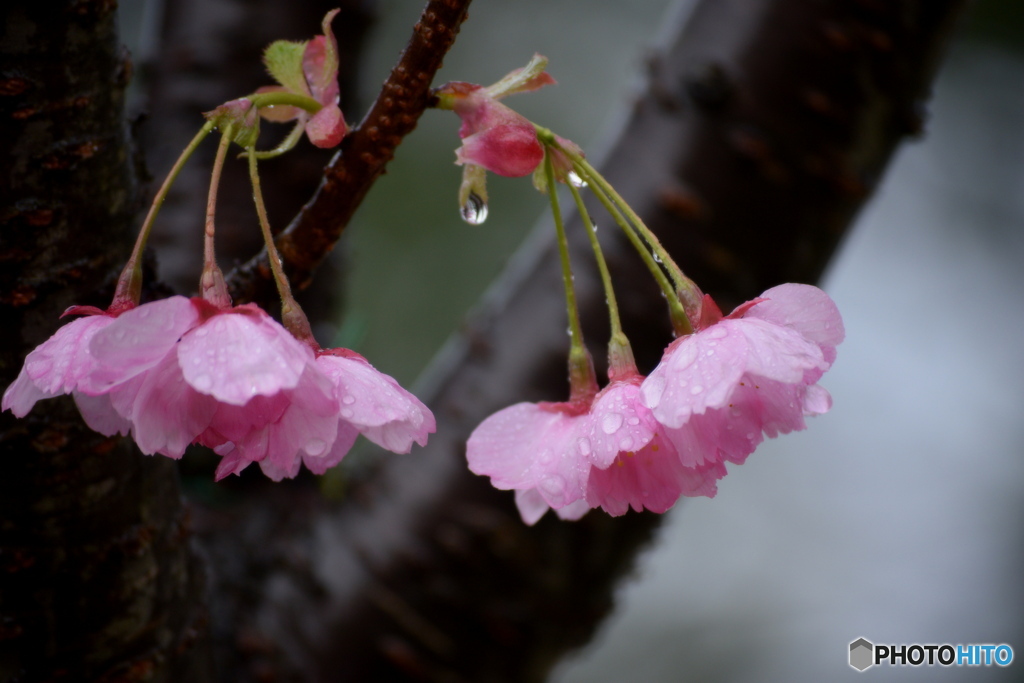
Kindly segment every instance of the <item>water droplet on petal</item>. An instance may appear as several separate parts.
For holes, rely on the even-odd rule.
[[[709,333],[709,337],[716,339],[720,339],[726,337],[728,333],[724,327],[719,326],[715,325],[717,326],[713,326]]]
[[[702,385],[697,384],[697,385],[692,386],[690,390],[691,394],[696,395],[701,393],[704,389]]]
[[[539,484],[540,489],[553,497],[560,497],[564,494],[565,482],[564,478],[556,474],[551,474],[543,479]]]
[[[623,416],[618,413],[612,412],[604,415],[602,419],[602,429],[605,433],[610,435],[615,433],[623,424]]]
[[[641,392],[646,406],[653,409],[658,406],[664,393],[666,386],[666,379],[664,374],[655,374],[648,377],[641,386]]]
[[[631,437],[627,436],[620,440],[619,445],[620,450],[628,450],[633,446],[633,441]]]
[[[578,450],[581,455],[585,456],[589,456],[592,452],[592,446],[590,440],[586,437],[581,437],[577,443]]]
[[[354,396],[350,395],[347,395],[343,397],[342,402],[347,405],[352,405],[355,401],[356,400]]]
[[[209,391],[212,386],[213,381],[211,376],[207,374],[200,374],[193,380],[192,385],[195,389],[201,392]]]
[[[474,225],[479,225],[486,221],[488,214],[488,207],[485,201],[479,195],[471,192],[468,197],[466,203],[461,207],[460,214],[463,220],[469,224]]]
[[[352,417],[354,412],[350,409],[346,408],[341,410],[341,414],[344,418],[348,419]]]
[[[628,424],[634,426],[638,425],[640,423],[640,419],[638,417],[634,416],[628,419]]]

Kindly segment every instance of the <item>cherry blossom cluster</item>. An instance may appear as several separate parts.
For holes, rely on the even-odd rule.
[[[207,114],[207,123],[175,164],[155,200],[107,310],[75,305],[64,315],[79,315],[29,354],[18,377],[3,395],[2,407],[23,418],[39,400],[70,393],[89,427],[105,435],[130,434],[144,453],[180,458],[191,443],[206,446],[222,457],[214,477],[219,480],[256,462],[271,480],[296,476],[302,464],[318,475],[340,462],[360,434],[391,452],[408,453],[414,442],[422,446],[435,430],[435,418],[425,405],[357,353],[346,349],[322,349],[313,337],[308,322],[292,294],[267,224],[256,161],[285,152],[305,132],[315,146],[336,147],[347,130],[338,102],[337,47],[329,25],[337,10],[324,17],[323,35],[304,43],[276,42],[268,48],[263,58],[270,74],[281,84],[224,104]],[[142,252],[158,208],[182,165],[206,135],[215,130],[222,132],[210,187],[199,298],[176,296],[140,305]],[[217,187],[228,148],[233,142],[245,148],[261,230],[282,303],[283,326],[254,304],[233,306],[213,251]],[[255,151],[260,115],[269,120],[298,120],[293,132],[275,151]]]
[[[578,146],[534,124],[498,101],[504,95],[533,90],[555,82],[544,70],[547,60],[537,55],[525,68],[513,72],[491,87],[452,82],[436,90],[439,108],[453,110],[462,120],[456,163],[465,166],[460,201],[465,220],[477,224],[487,217],[483,170],[507,176],[534,174],[535,186],[549,194],[559,239],[570,325],[570,400],[563,402],[519,403],[492,414],[474,430],[466,445],[470,470],[489,477],[495,488],[512,490],[523,521],[532,525],[551,507],[562,519],[577,519],[595,506],[617,516],[631,509],[667,512],[681,496],[714,496],[728,462],[741,465],[764,438],[806,428],[805,418],[829,411],[831,396],[817,382],[834,361],[845,331],[837,307],[823,291],[810,285],[786,284],[775,287],[726,315],[681,271],[648,228],[585,158]],[[636,248],[664,292],[677,337],[668,346],[660,363],[645,378],[638,369],[620,323],[611,280],[595,235],[588,231],[605,289],[612,327],[609,348],[609,383],[599,389],[580,330],[564,229],[554,185],[557,180],[568,185],[585,225],[592,225],[578,188],[589,187]]]
[[[468,464],[474,473],[490,476],[494,487],[516,490],[516,501],[524,521],[533,524],[551,507],[564,519],[576,519],[594,506],[616,516],[630,509],[666,512],[682,496],[714,496],[727,462],[742,464],[764,438],[806,428],[804,417],[825,413],[831,408],[831,397],[816,382],[830,366],[844,334],[841,318],[832,300],[822,290],[808,285],[786,284],[773,288],[692,334],[679,337],[668,346],[659,365],[646,378],[627,362],[602,390],[589,392],[580,399],[559,403],[521,403],[504,409],[487,418],[472,434],[467,445]]]
[[[180,458],[189,444],[199,443],[223,456],[215,474],[218,480],[256,462],[272,480],[296,476],[302,463],[319,475],[340,461],[360,434],[388,450],[408,454],[414,442],[423,445],[436,426],[431,411],[390,377],[377,371],[359,354],[343,349],[320,350],[300,341],[255,304],[219,308],[202,299],[176,296],[113,313],[77,306],[67,313],[85,315],[61,327],[56,334],[30,353],[19,376],[4,394],[2,407],[23,418],[40,399],[71,393],[87,425],[104,435],[130,434],[144,453]]]

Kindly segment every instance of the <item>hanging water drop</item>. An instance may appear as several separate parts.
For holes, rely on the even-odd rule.
[[[596,223],[592,223],[591,228],[594,233],[596,233],[598,230],[598,226]]]
[[[485,221],[488,215],[488,207],[485,200],[475,193],[471,192],[468,197],[467,200],[460,210],[460,214],[463,220],[469,224],[474,225],[480,225]]]

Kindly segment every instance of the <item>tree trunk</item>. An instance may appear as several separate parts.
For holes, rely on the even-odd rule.
[[[40,403],[26,420],[0,415],[0,577],[0,681],[95,680],[211,681],[201,569],[192,550],[174,462],[141,456],[128,441],[105,438],[86,429],[69,398]],[[14,379],[27,353],[56,330],[61,312],[71,304],[108,305],[114,279],[130,249],[139,199],[135,162],[123,114],[124,91],[132,68],[118,41],[114,3],[47,0],[4,4],[1,44],[0,113],[3,156],[0,208],[0,305],[7,334],[0,341],[0,360],[5,387]]]

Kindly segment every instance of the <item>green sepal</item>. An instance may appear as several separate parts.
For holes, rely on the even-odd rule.
[[[306,80],[303,70],[303,57],[308,41],[299,42],[280,40],[272,43],[265,49],[263,56],[263,61],[269,73],[274,79],[288,90],[298,94],[311,95]]]

